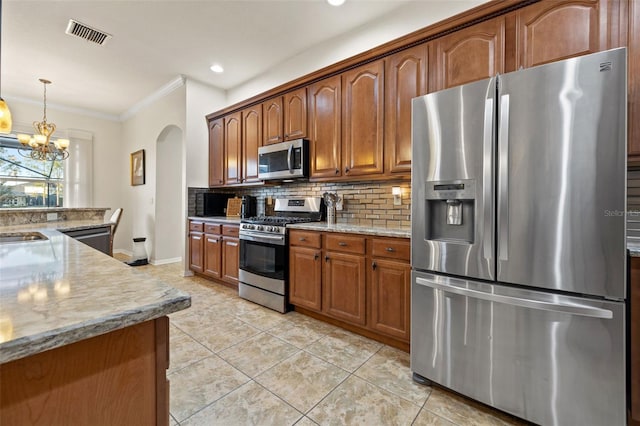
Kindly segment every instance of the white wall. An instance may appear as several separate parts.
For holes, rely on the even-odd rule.
[[[256,78],[228,91],[227,102],[228,106],[295,79],[415,31],[486,2],[486,0],[447,0],[449,1],[410,2],[386,15],[382,18],[343,35],[312,47],[282,63]]]
[[[208,130],[205,115],[226,107],[226,96],[225,92],[191,79],[186,79],[186,129],[185,133],[186,147],[186,187],[208,187]]]
[[[122,124],[114,119],[94,117],[78,112],[61,109],[54,105],[47,104],[47,120],[56,124],[57,129],[53,137],[80,134],[87,138],[88,134],[93,134],[93,160],[92,205],[86,207],[103,207],[115,209],[121,206],[123,202],[123,188],[120,182],[122,174],[128,173],[128,163],[126,170],[119,159],[122,148]],[[19,130],[25,130],[32,131],[31,122],[42,120],[43,108],[41,103],[15,99],[9,97],[4,99],[9,103],[14,123],[14,133]],[[116,242],[120,237],[116,233]],[[111,212],[107,212],[108,217]]]
[[[147,237],[146,250],[151,262],[155,260],[154,243],[155,226],[156,166],[157,141],[164,129],[170,125],[174,125],[184,132],[186,125],[185,113],[186,109],[185,101],[186,95],[185,86],[181,86],[152,104],[145,107],[123,123],[123,146],[119,156],[120,167],[127,172],[122,174],[119,184],[124,190],[124,212],[118,233],[125,240],[118,240],[116,247],[131,250],[133,237]],[[145,169],[146,181],[145,185],[130,186],[129,175],[129,154],[141,149],[145,149]],[[175,154],[181,158],[185,155],[180,147]],[[183,203],[183,199],[176,199],[175,203]]]

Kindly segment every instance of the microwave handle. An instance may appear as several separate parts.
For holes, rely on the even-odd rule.
[[[293,171],[292,159],[293,151],[293,144],[290,144],[288,150],[287,162],[289,171],[291,174]]]

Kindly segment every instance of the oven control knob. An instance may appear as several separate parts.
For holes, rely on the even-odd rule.
[[[273,226],[275,227],[272,227],[271,231],[275,233],[279,233],[280,230],[279,229],[277,226]]]
[[[256,224],[255,229],[259,231],[263,230],[263,226],[259,225],[257,225]]]

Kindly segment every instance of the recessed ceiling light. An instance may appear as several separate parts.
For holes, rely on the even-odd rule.
[[[339,6],[343,4],[344,4],[345,0],[327,0],[328,3],[333,6]]]
[[[215,64],[210,67],[211,71],[215,72],[216,73],[220,73],[224,72],[224,70],[222,66],[218,64]]]

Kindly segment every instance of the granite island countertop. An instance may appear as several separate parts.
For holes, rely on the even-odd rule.
[[[69,223],[58,222],[0,227],[1,233],[23,231],[38,232],[46,236],[46,240],[22,242],[0,243],[0,363],[4,363],[157,318],[189,307],[192,301],[189,295],[67,236],[56,230],[100,225],[95,223],[101,221],[69,221]]]
[[[325,222],[311,222],[306,223],[287,225],[288,228],[293,229],[328,232],[349,233],[368,235],[389,237],[410,238],[411,236],[411,231],[410,227],[400,227],[396,228],[388,227],[381,227],[338,223],[338,224],[329,225]]]

